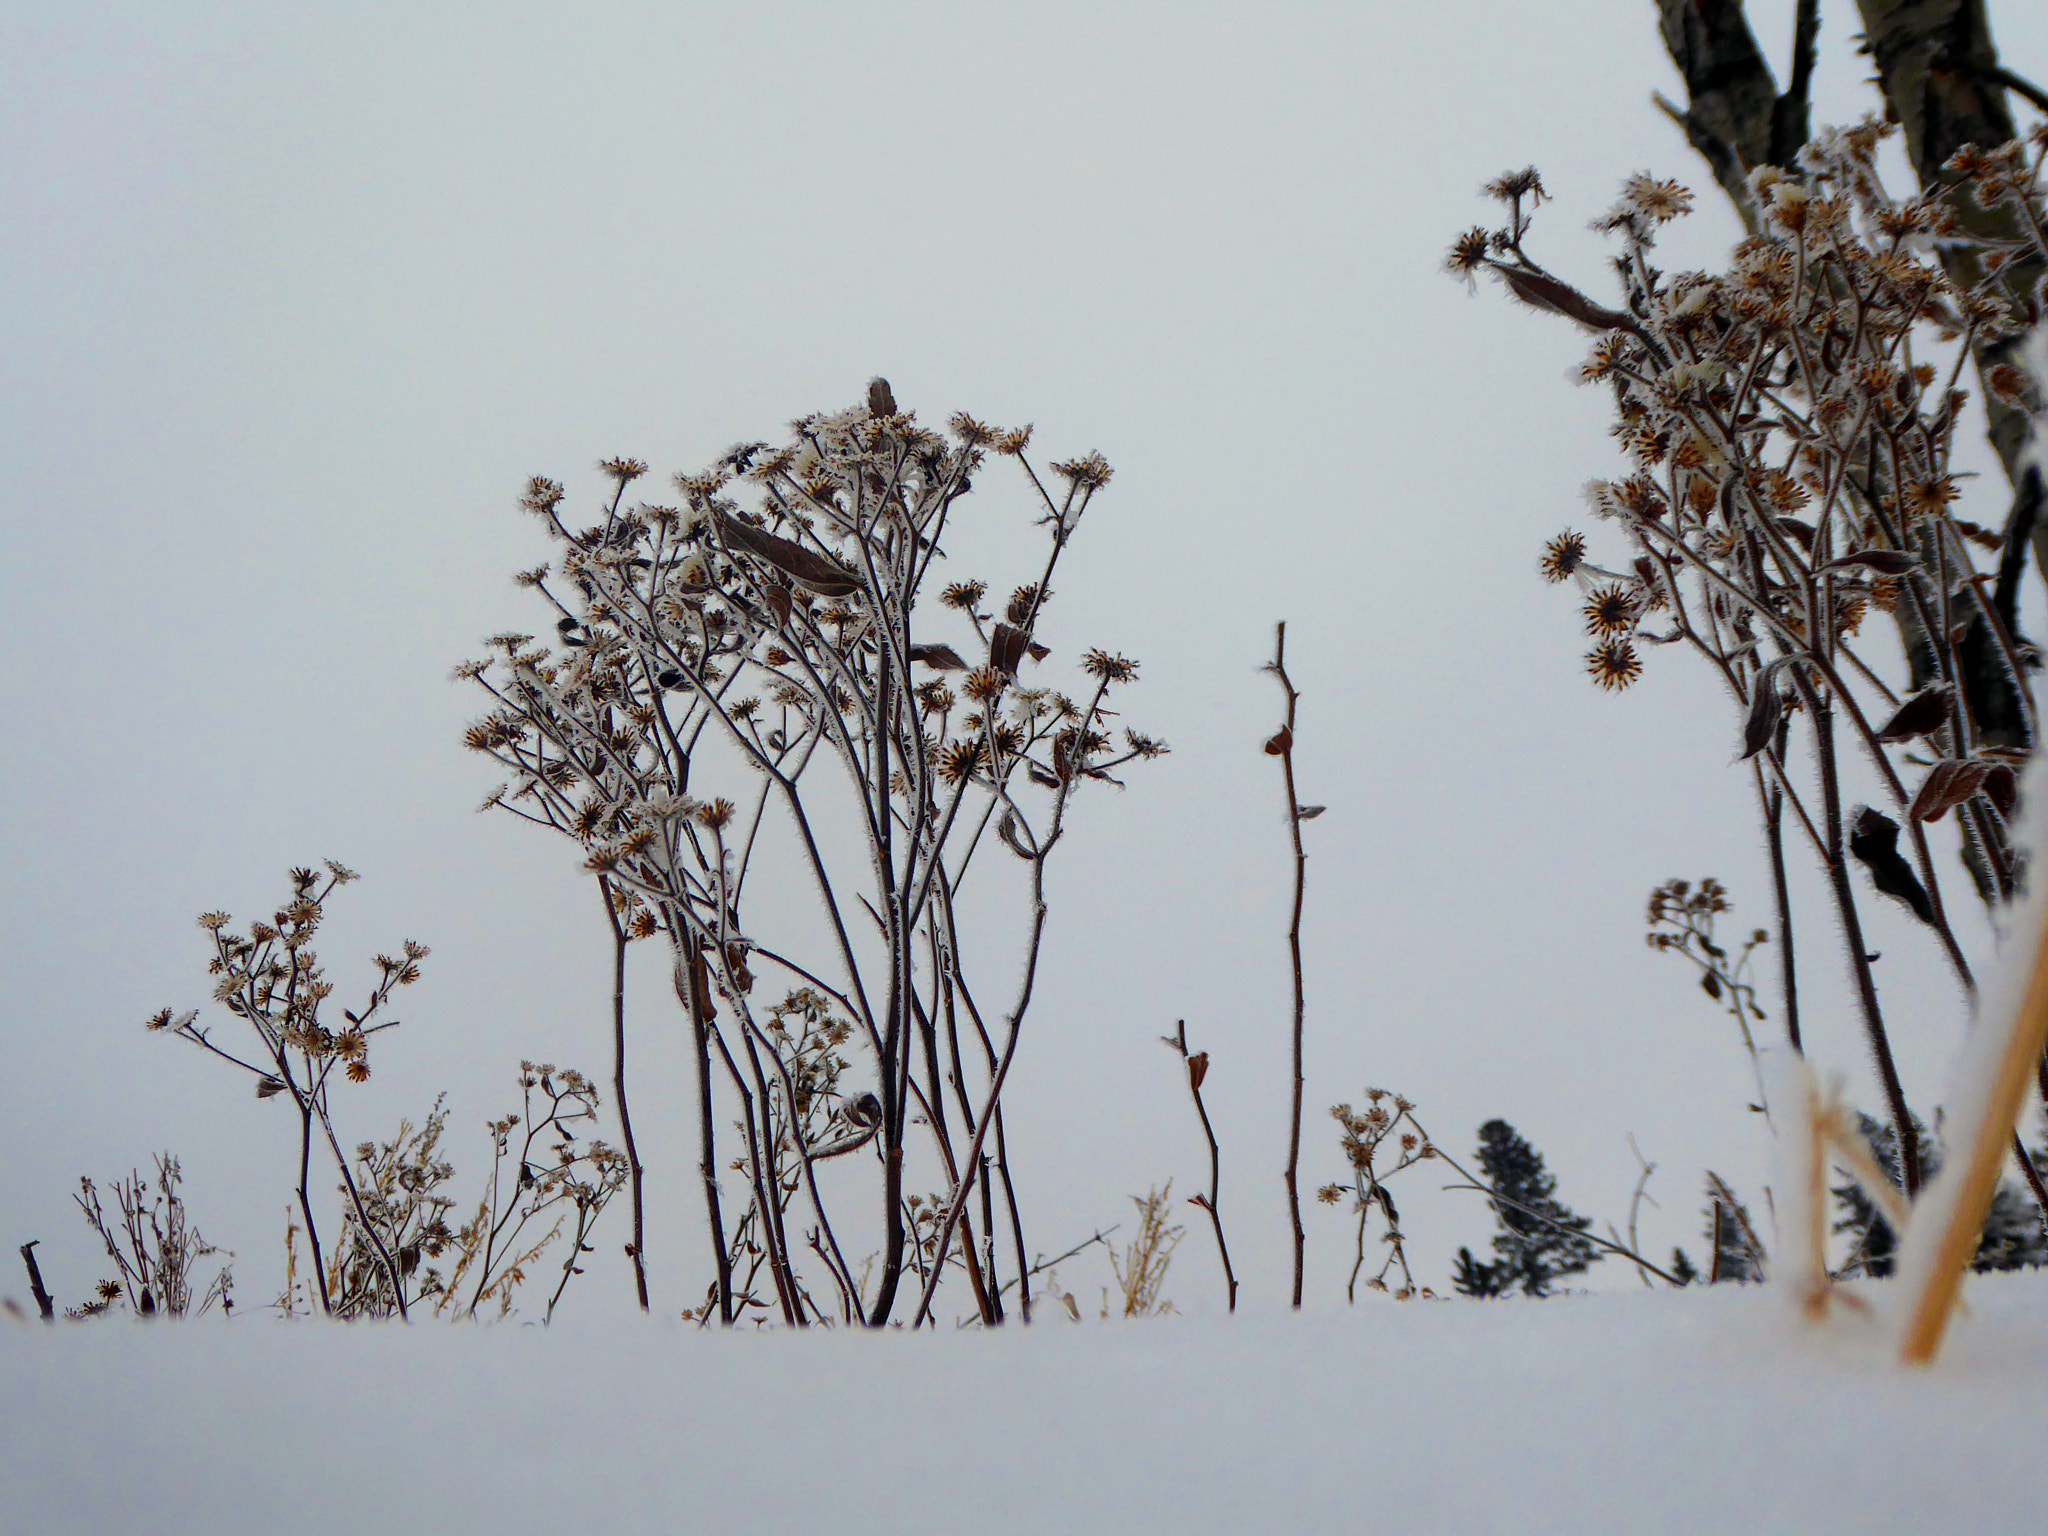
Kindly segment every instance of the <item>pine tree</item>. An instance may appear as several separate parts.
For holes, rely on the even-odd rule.
[[[1707,1183],[1708,1200],[1705,1234],[1711,1256],[1708,1283],[1754,1283],[1764,1280],[1764,1268],[1755,1230],[1747,1209],[1717,1175],[1709,1173]]]
[[[1492,1244],[1496,1258],[1483,1264],[1462,1248],[1453,1275],[1454,1289],[1467,1296],[1500,1296],[1516,1289],[1534,1298],[1548,1295],[1553,1284],[1567,1276],[1583,1272],[1603,1255],[1585,1234],[1592,1223],[1555,1199],[1556,1180],[1547,1172],[1542,1156],[1505,1121],[1496,1119],[1481,1126],[1477,1157],[1486,1183],[1501,1199],[1494,1205],[1499,1227]]]
[[[2044,1235],[2041,1217],[2031,1198],[2009,1181],[2002,1181],[1995,1192],[1972,1268],[1978,1272],[2036,1267],[2048,1262],[2048,1235]],[[1832,1188],[1840,1216],[1831,1230],[1851,1234],[1855,1240],[1837,1278],[1860,1274],[1883,1278],[1893,1272],[1897,1242],[1895,1233],[1853,1180]],[[1859,1114],[1858,1129],[1870,1147],[1873,1157],[1896,1188],[1900,1179],[1894,1127]],[[1929,1177],[1939,1168],[1941,1158],[1916,1118],[1913,1129],[1921,1147],[1923,1167]]]

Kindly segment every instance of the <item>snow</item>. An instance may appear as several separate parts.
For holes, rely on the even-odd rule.
[[[1382,1303],[1341,1311],[947,1333],[716,1333],[668,1322],[438,1328],[231,1322],[0,1326],[0,1468],[10,1531],[151,1533],[588,1530],[610,1536],[695,1530],[1245,1532],[1328,1530],[1573,1532],[2018,1530],[2039,1522],[2038,1427],[2048,1406],[2048,1274],[1978,1276],[1939,1363],[1924,1372],[1898,1368],[1876,1315],[1839,1307],[1816,1329],[1772,1286],[1498,1302]]]

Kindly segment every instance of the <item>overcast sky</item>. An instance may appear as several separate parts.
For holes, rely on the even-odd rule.
[[[332,856],[365,876],[335,903],[321,952],[346,991],[402,936],[434,947],[369,1084],[341,1100],[344,1136],[382,1134],[450,1090],[452,1151],[466,1189],[521,1055],[607,1072],[609,939],[568,845],[474,807],[495,778],[458,740],[479,701],[448,676],[484,635],[539,619],[507,574],[547,557],[515,497],[533,472],[595,498],[598,457],[638,454],[664,478],[809,411],[851,404],[876,372],[928,423],[957,410],[1035,428],[1047,457],[1100,448],[1118,471],[1073,545],[1046,632],[1058,664],[1097,644],[1144,662],[1122,707],[1175,752],[1084,802],[1053,871],[1046,974],[1008,1099],[1034,1246],[1052,1252],[1123,1214],[1125,1196],[1206,1171],[1179,1072],[1157,1039],[1179,1016],[1215,1060],[1209,1082],[1248,1304],[1283,1294],[1288,863],[1277,766],[1258,751],[1282,704],[1260,666],[1288,620],[1303,798],[1331,807],[1309,830],[1307,1184],[1343,1172],[1326,1106],[1375,1083],[1404,1090],[1445,1145],[1468,1152],[1480,1120],[1504,1115],[1546,1151],[1570,1202],[1621,1222],[1637,1172],[1627,1135],[1658,1165],[1647,1244],[1697,1243],[1703,1168],[1756,1193],[1767,1160],[1740,1041],[1679,965],[1642,946],[1643,897],[1665,877],[1720,875],[1744,925],[1771,923],[1765,868],[1728,704],[1687,656],[1661,652],[1624,696],[1588,686],[1576,602],[1534,573],[1542,541],[1582,518],[1578,486],[1617,465],[1599,396],[1568,384],[1583,338],[1438,270],[1491,175],[1533,161],[1552,190],[1533,247],[1597,289],[1603,248],[1586,227],[1634,170],[1700,187],[1702,209],[1666,243],[1673,263],[1717,260],[1736,224],[1650,92],[1680,93],[1646,0],[1565,6],[6,5],[0,8],[0,447],[7,525],[0,589],[19,653],[5,671],[0,882],[0,1239],[40,1239],[51,1286],[73,1301],[101,1271],[68,1194],[175,1148],[199,1224],[237,1252],[245,1307],[274,1296],[289,1185],[286,1113],[141,1021],[208,995],[197,912],[268,913],[290,865]],[[684,1147],[691,1080],[649,955],[634,994],[657,1305],[691,1304],[706,1278]],[[1933,946],[1887,910],[1871,919],[1910,1096],[1929,1104],[1962,1014]],[[1868,1083],[1814,880],[1806,878],[1810,1049]],[[1478,1202],[1413,1185],[1402,1203],[1428,1280],[1491,1228]],[[1816,120],[1846,122],[1872,107],[1849,5],[1825,3]],[[991,476],[974,570],[999,587],[1022,580],[1024,501]],[[1337,1297],[1349,1262],[1343,1217],[1310,1210],[1311,1294]],[[1993,18],[2014,67],[2048,71],[2048,11],[2007,4]],[[622,1216],[569,1306],[623,1306]],[[1168,1294],[1213,1305],[1213,1259],[1193,1232]],[[1790,5],[1750,7],[1782,73]],[[1966,515],[2003,518],[1995,483]]]

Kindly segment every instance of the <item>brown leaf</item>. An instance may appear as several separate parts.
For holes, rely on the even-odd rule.
[[[1933,765],[1907,813],[1912,821],[1937,822],[1954,806],[1964,803],[1982,787],[1992,765],[1977,759],[1945,759]]]
[[[1206,1077],[1209,1065],[1209,1054],[1205,1051],[1190,1055],[1186,1062],[1191,1090],[1199,1091]]]
[[[1948,684],[1936,684],[1906,699],[1878,731],[1877,738],[1880,742],[1892,743],[1909,740],[1926,735],[1948,723],[1952,691]]]
[[[1707,971],[1701,975],[1701,986],[1710,998],[1718,1000],[1722,994],[1722,986],[1719,979],[1713,971]]]
[[[1007,677],[1014,679],[1019,665],[1027,652],[1029,637],[1026,632],[999,620],[994,627],[990,649],[990,664]]]
[[[1601,306],[1574,288],[1547,274],[1511,266],[1496,266],[1514,295],[1536,308],[1559,314],[1597,330],[1634,329],[1634,324],[1627,315]]]
[[[1919,562],[1914,556],[1899,551],[1872,549],[1839,556],[1824,563],[1816,569],[1823,572],[1861,566],[1879,575],[1900,576],[1918,568]]]
[[[911,662],[919,662],[938,670],[968,670],[968,664],[951,646],[941,643],[911,644],[908,653]]]
[[[1773,520],[1777,528],[1800,545],[1803,550],[1810,552],[1814,546],[1815,532],[1813,526],[1801,520],[1789,517],[1779,517]]]
[[[1032,661],[1036,662],[1042,661],[1051,654],[1050,648],[1034,641],[1027,644],[1026,651]]]
[[[877,375],[868,383],[867,400],[870,412],[873,416],[892,416],[897,414],[897,406],[888,381]]]
[[[2017,806],[2017,775],[2011,766],[1995,762],[1988,767],[1981,789],[2003,818],[2010,820]]]
[[[1768,664],[1753,683],[1749,709],[1744,728],[1743,745],[1738,761],[1750,759],[1770,745],[1777,733],[1782,716],[1782,702],[1776,682],[1777,675],[1787,662],[1784,657]]]
[[[766,562],[806,590],[828,597],[846,597],[862,589],[857,575],[830,557],[720,512],[716,516],[717,528],[728,546]]]
[[[1285,725],[1264,743],[1264,752],[1268,755],[1280,756],[1290,751],[1293,741],[1291,729]]]
[[[764,589],[763,596],[779,626],[786,626],[790,617],[792,606],[790,589],[780,582],[768,584]]]

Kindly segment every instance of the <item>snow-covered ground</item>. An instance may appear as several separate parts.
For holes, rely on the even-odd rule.
[[[683,1324],[344,1328],[246,1318],[231,1324],[0,1326],[0,1528],[26,1533],[555,1532],[1277,1532],[1937,1532],[2031,1531],[2041,1524],[2040,1432],[2048,1410],[2048,1274],[1978,1277],[1937,1367],[1916,1373],[1894,1366],[1877,1324],[1843,1313],[1818,1331],[1797,1322],[1775,1291],[1737,1287],[1526,1302],[1374,1304],[1352,1312],[1076,1325],[1064,1321],[994,1334],[713,1334]]]

